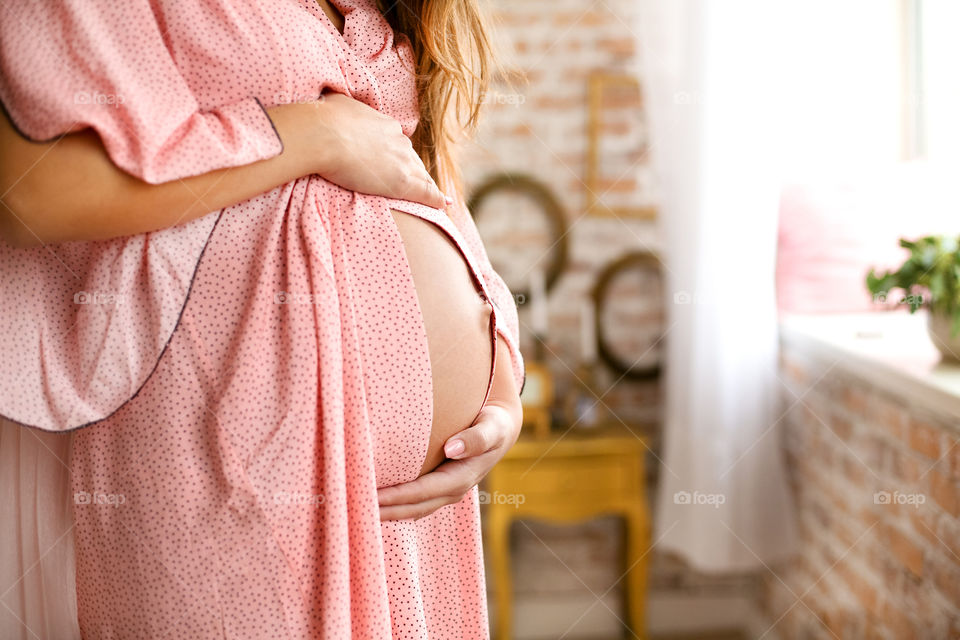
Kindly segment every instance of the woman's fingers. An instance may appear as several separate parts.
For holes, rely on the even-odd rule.
[[[432,513],[441,507],[459,502],[468,491],[478,482],[474,472],[466,468],[462,462],[448,462],[437,469],[411,482],[378,490],[381,520],[418,519]],[[454,469],[448,473],[439,471],[445,465],[454,465]]]
[[[448,500],[443,498],[439,498],[420,503],[411,505],[389,506],[380,506],[380,520],[393,520],[418,519],[430,514],[442,507],[455,502],[459,500]]]
[[[426,169],[423,161],[414,149],[411,139],[405,134],[401,123],[394,118],[382,113],[355,99],[338,93],[326,93],[318,103],[314,141],[316,148],[324,152],[318,154],[314,172],[336,184],[353,191],[409,200],[442,209],[449,203]]]
[[[516,434],[509,411],[495,404],[488,404],[483,407],[477,421],[470,427],[452,436],[445,444],[445,452],[448,458],[454,458],[443,463],[434,470],[412,481],[378,490],[381,519],[402,519],[423,517],[443,506],[457,502],[484,477],[502,456],[506,447],[514,441]],[[464,445],[462,451],[454,453],[455,444],[459,441]]]
[[[381,519],[391,520],[423,517],[444,506],[458,502],[482,479],[496,461],[494,453],[462,460],[447,461],[434,470],[410,482],[383,488],[378,490]]]
[[[501,407],[491,404],[486,404],[476,422],[470,427],[451,436],[446,442],[444,448],[445,455],[452,459],[463,459],[481,455],[502,446],[513,433],[510,423],[509,413]]]
[[[444,448],[445,455],[452,459],[461,459],[483,454],[500,445],[504,438],[501,425],[489,420],[484,420],[450,437],[446,442]]]
[[[465,461],[452,461],[443,463],[434,470],[412,481],[377,490],[380,506],[386,506],[419,503],[437,498],[445,498],[461,496],[479,480],[473,467]]]
[[[435,208],[442,209],[446,207],[448,203],[448,199],[446,195],[442,193],[435,183],[432,178],[428,175],[425,181],[426,189],[423,200],[417,200],[425,204]]]
[[[427,194],[428,200],[418,200],[429,206],[441,209],[448,205],[453,203],[453,199],[446,194],[442,193],[429,173],[426,168],[421,157],[415,153],[420,169],[421,173],[427,184]]]
[[[446,207],[446,197],[440,190],[432,178],[421,165],[421,169],[415,169],[416,174],[408,174],[409,178],[406,182],[403,198],[429,206],[441,209]]]

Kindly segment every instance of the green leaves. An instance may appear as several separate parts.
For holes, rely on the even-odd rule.
[[[871,268],[866,277],[866,286],[873,296],[875,302],[890,303],[907,306],[911,313],[924,306],[934,313],[941,313],[951,317],[954,336],[960,331],[960,238],[951,236],[926,236],[914,240],[900,239],[898,244],[910,252],[909,258],[896,270],[879,274]],[[895,289],[902,291],[903,295],[899,297],[892,293]]]

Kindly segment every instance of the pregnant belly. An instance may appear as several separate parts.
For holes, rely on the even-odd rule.
[[[402,240],[417,292],[428,343],[433,385],[433,415],[428,450],[420,475],[433,469],[444,460],[443,445],[449,437],[471,425],[479,413],[490,380],[493,343],[490,330],[491,308],[480,296],[469,269],[458,249],[442,230],[432,223],[419,217],[392,209],[392,213]]]

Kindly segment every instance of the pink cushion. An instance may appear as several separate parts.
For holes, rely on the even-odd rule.
[[[951,207],[947,206],[945,183],[920,164],[879,169],[865,175],[843,179],[808,179],[792,181],[784,186],[781,197],[776,278],[778,307],[781,312],[802,313],[852,312],[877,310],[865,285],[865,276],[870,267],[897,268],[908,254],[898,244],[899,238],[956,230],[949,220]]]

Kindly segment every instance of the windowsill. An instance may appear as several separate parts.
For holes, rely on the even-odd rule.
[[[941,361],[941,356],[926,334],[926,314],[882,313],[791,315],[780,318],[780,336],[783,343],[806,353],[826,359],[829,365],[843,368],[890,393],[931,410],[960,419],[960,364]]]

